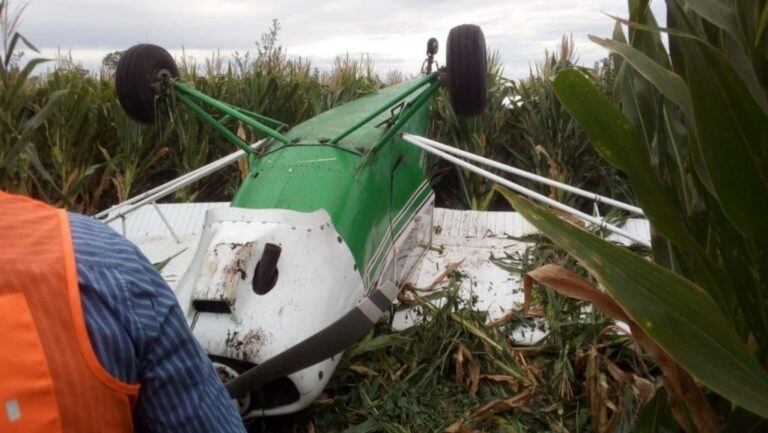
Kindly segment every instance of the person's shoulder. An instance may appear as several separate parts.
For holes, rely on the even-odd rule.
[[[81,293],[86,293],[85,299],[92,292],[111,305],[120,307],[112,311],[127,326],[137,321],[145,328],[142,332],[146,335],[152,335],[156,330],[158,320],[166,315],[176,301],[172,291],[152,264],[133,243],[102,222],[93,218],[69,212],[70,227]],[[153,317],[148,322],[145,317]],[[83,286],[87,286],[87,290],[83,291]]]
[[[78,264],[84,265],[122,267],[140,261],[142,257],[136,246],[114,230],[102,222],[94,218],[71,212],[68,215],[73,243]]]

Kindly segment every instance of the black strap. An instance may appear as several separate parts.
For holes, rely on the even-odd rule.
[[[367,297],[362,299],[360,303],[338,320],[322,330],[299,343],[258,365],[244,372],[237,377],[227,382],[225,386],[231,397],[238,398],[268,382],[306,368],[341,352],[362,338],[365,334],[382,316],[397,296],[399,289],[390,280],[381,285]]]

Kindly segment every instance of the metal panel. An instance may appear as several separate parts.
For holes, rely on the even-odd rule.
[[[522,293],[520,289],[521,276],[507,272],[490,261],[491,255],[502,257],[506,254],[520,253],[533,244],[519,239],[538,232],[535,228],[515,212],[494,212],[470,211],[434,208],[432,235],[432,246],[416,265],[409,282],[416,288],[427,288],[449,267],[461,261],[460,272],[466,277],[461,280],[459,292],[460,297],[466,300],[475,299],[475,308],[488,312],[489,320],[500,317],[522,302]],[[421,312],[415,308],[397,312],[392,325],[397,329],[404,329],[420,321]]]
[[[487,311],[489,320],[497,319],[524,302],[520,275],[508,272],[497,266],[489,259],[493,256],[502,258],[507,254],[521,254],[534,243],[525,241],[526,237],[538,233],[537,229],[516,212],[491,212],[434,208],[432,246],[417,265],[409,281],[415,288],[428,288],[449,266],[462,262],[458,269],[464,277],[460,283],[459,296],[466,300],[475,299],[475,309]],[[420,320],[421,312],[416,308],[397,311],[392,325],[397,329],[407,328]],[[650,241],[649,222],[643,219],[629,219],[623,227],[636,237]],[[519,344],[530,344],[545,334],[538,331],[521,329],[510,336]],[[608,241],[629,245],[632,241],[619,235],[611,234]]]
[[[199,233],[208,209],[230,206],[228,202],[205,202],[203,203],[186,203],[174,204],[168,203],[158,204],[158,207],[178,236],[193,235]],[[122,219],[111,221],[108,225],[131,240],[137,240],[148,237],[168,237],[172,235],[158,213],[157,209],[150,205],[146,205],[136,210]]]
[[[320,210],[308,213],[279,209],[248,209],[231,207],[207,211],[197,250],[176,290],[176,296],[191,325],[194,335],[208,354],[259,364],[320,331],[354,307],[364,294],[363,283],[348,246],[335,229],[327,212]],[[278,415],[301,409],[309,404],[319,395],[339,360],[333,357],[288,376],[302,396],[297,402],[258,413]],[[267,243],[282,246],[282,251],[277,266],[278,277],[273,288],[265,293],[255,293],[251,284],[257,264]],[[195,309],[196,301],[217,301],[226,303],[226,309]]]
[[[460,243],[460,239],[468,239],[492,237],[522,237],[537,233],[536,228],[525,220],[521,215],[515,212],[493,212],[466,210],[457,210],[441,208],[434,208],[434,230],[437,235],[443,235],[442,239]]]

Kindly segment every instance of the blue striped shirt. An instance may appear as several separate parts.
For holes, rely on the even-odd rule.
[[[85,320],[91,341],[97,356],[106,370],[122,381],[142,385],[134,415],[135,429],[139,432],[188,432],[192,433],[245,432],[242,421],[206,355],[193,336],[172,291],[155,269],[134,245],[99,221],[77,214],[69,214]]]

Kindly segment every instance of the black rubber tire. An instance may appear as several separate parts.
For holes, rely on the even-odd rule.
[[[162,71],[166,71],[172,77],[176,79],[179,75],[178,69],[171,55],[164,48],[151,44],[140,44],[134,46],[122,53],[117,66],[115,78],[117,95],[120,104],[128,116],[140,123],[150,124],[155,122],[155,99],[158,91],[152,86],[160,80],[159,75]]]
[[[484,113],[487,106],[487,71],[486,48],[484,34],[479,26],[470,24],[464,24],[451,29],[448,35],[446,57],[447,87],[452,107],[457,116],[465,117],[476,116]]]

